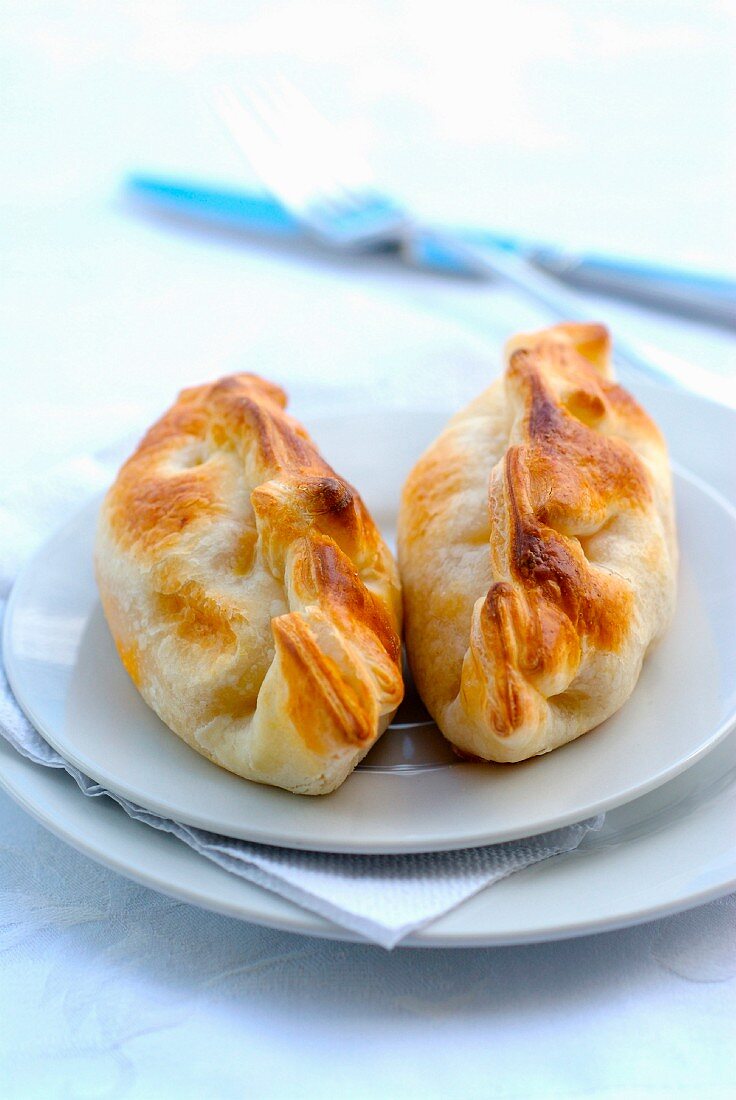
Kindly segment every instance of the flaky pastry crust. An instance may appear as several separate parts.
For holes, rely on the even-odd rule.
[[[612,379],[609,335],[602,326],[565,324],[509,342],[505,375],[449,422],[412,471],[404,488],[399,525],[399,552],[408,658],[421,696],[443,733],[464,755],[510,763],[550,751],[598,725],[621,706],[635,687],[647,649],[663,633],[674,611],[677,557],[670,471],[666,447],[659,430],[632,397]]]
[[[95,548],[96,575],[104,610],[121,659],[144,699],[174,732],[200,753],[237,775],[304,794],[324,794],[339,786],[388,725],[403,693],[400,657],[400,590],[395,562],[357,492],[326,463],[302,426],[285,412],[286,396],[278,387],[249,373],[183,391],[174,406],[153,426],[121,470],[102,507]]]

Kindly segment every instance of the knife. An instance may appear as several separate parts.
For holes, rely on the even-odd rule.
[[[694,271],[593,254],[578,255],[565,250],[488,230],[461,229],[441,232],[442,244],[434,233],[413,232],[401,249],[401,258],[417,267],[456,276],[477,277],[481,275],[461,251],[454,252],[450,243],[453,237],[463,244],[485,245],[522,256],[540,269],[573,286],[736,329],[736,279]],[[145,174],[131,174],[126,181],[125,190],[128,197],[163,212],[176,213],[212,224],[285,240],[307,240],[300,223],[278,200],[267,193],[215,187],[195,181],[177,180]]]

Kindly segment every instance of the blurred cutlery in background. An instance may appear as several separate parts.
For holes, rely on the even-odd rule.
[[[557,321],[591,321],[589,309],[540,266],[523,246],[477,234],[461,236],[421,224],[376,186],[369,167],[347,135],[325,120],[303,94],[281,76],[268,84],[250,88],[245,98],[228,86],[218,87],[212,104],[227,130],[273,198],[231,195],[209,205],[232,219],[235,210],[249,209],[273,230],[292,235],[301,234],[327,248],[341,252],[388,251],[417,266],[464,272],[501,281],[521,292]],[[643,354],[615,336],[613,358],[625,377],[628,371],[699,392],[718,402],[729,402],[728,381],[694,364]],[[128,190],[140,197],[145,193],[173,194],[176,185],[157,184],[146,177],[132,177]],[[557,276],[566,268],[564,263],[557,261]],[[210,199],[223,193],[209,191]]]
[[[486,230],[462,228],[441,229],[441,236],[522,256],[537,268],[576,288],[630,301],[659,310],[722,326],[736,331],[736,279],[598,254],[577,254],[560,248]],[[202,182],[134,172],[126,181],[127,195],[165,213],[172,213],[245,232],[296,241],[307,237],[301,222],[274,194],[215,186]],[[402,258],[422,268],[460,277],[484,277],[484,272],[456,250],[437,248],[434,234],[426,239],[416,235],[395,244]]]

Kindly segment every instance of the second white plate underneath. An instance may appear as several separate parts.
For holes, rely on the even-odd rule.
[[[32,721],[64,756],[106,787],[157,813],[219,833],[265,843],[338,852],[404,852],[476,846],[539,833],[622,804],[665,782],[699,759],[727,733],[736,716],[736,647],[731,626],[736,619],[736,588],[726,547],[736,545],[736,517],[728,504],[696,479],[681,473],[675,479],[682,561],[677,616],[667,636],[647,661],[633,696],[617,715],[587,735],[552,754],[515,766],[456,764],[434,728],[406,712],[340,790],[324,798],[309,799],[251,783],[227,773],[195,753],[169,731],[144,704],[120,664],[99,606],[90,563],[96,508],[88,508],[51,539],[18,579],[6,617],[4,655],[13,690]],[[386,533],[391,536],[400,487],[409,467],[443,423],[435,414],[380,413],[325,419],[309,425],[329,461],[358,486]]]

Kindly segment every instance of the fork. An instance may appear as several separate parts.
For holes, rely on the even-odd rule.
[[[326,120],[301,91],[280,76],[270,84],[251,88],[246,99],[224,84],[216,89],[213,105],[230,134],[265,185],[316,241],[327,247],[347,252],[379,247],[400,251],[408,262],[426,261],[436,254],[456,256],[481,274],[512,286],[560,321],[590,321],[589,315],[576,297],[565,292],[553,278],[543,274],[523,257],[488,245],[470,244],[450,235],[427,229],[376,186],[370,168],[349,135]],[[613,357],[619,369],[697,391],[722,402],[727,381],[719,379],[706,370],[668,357],[666,370],[616,338]]]

